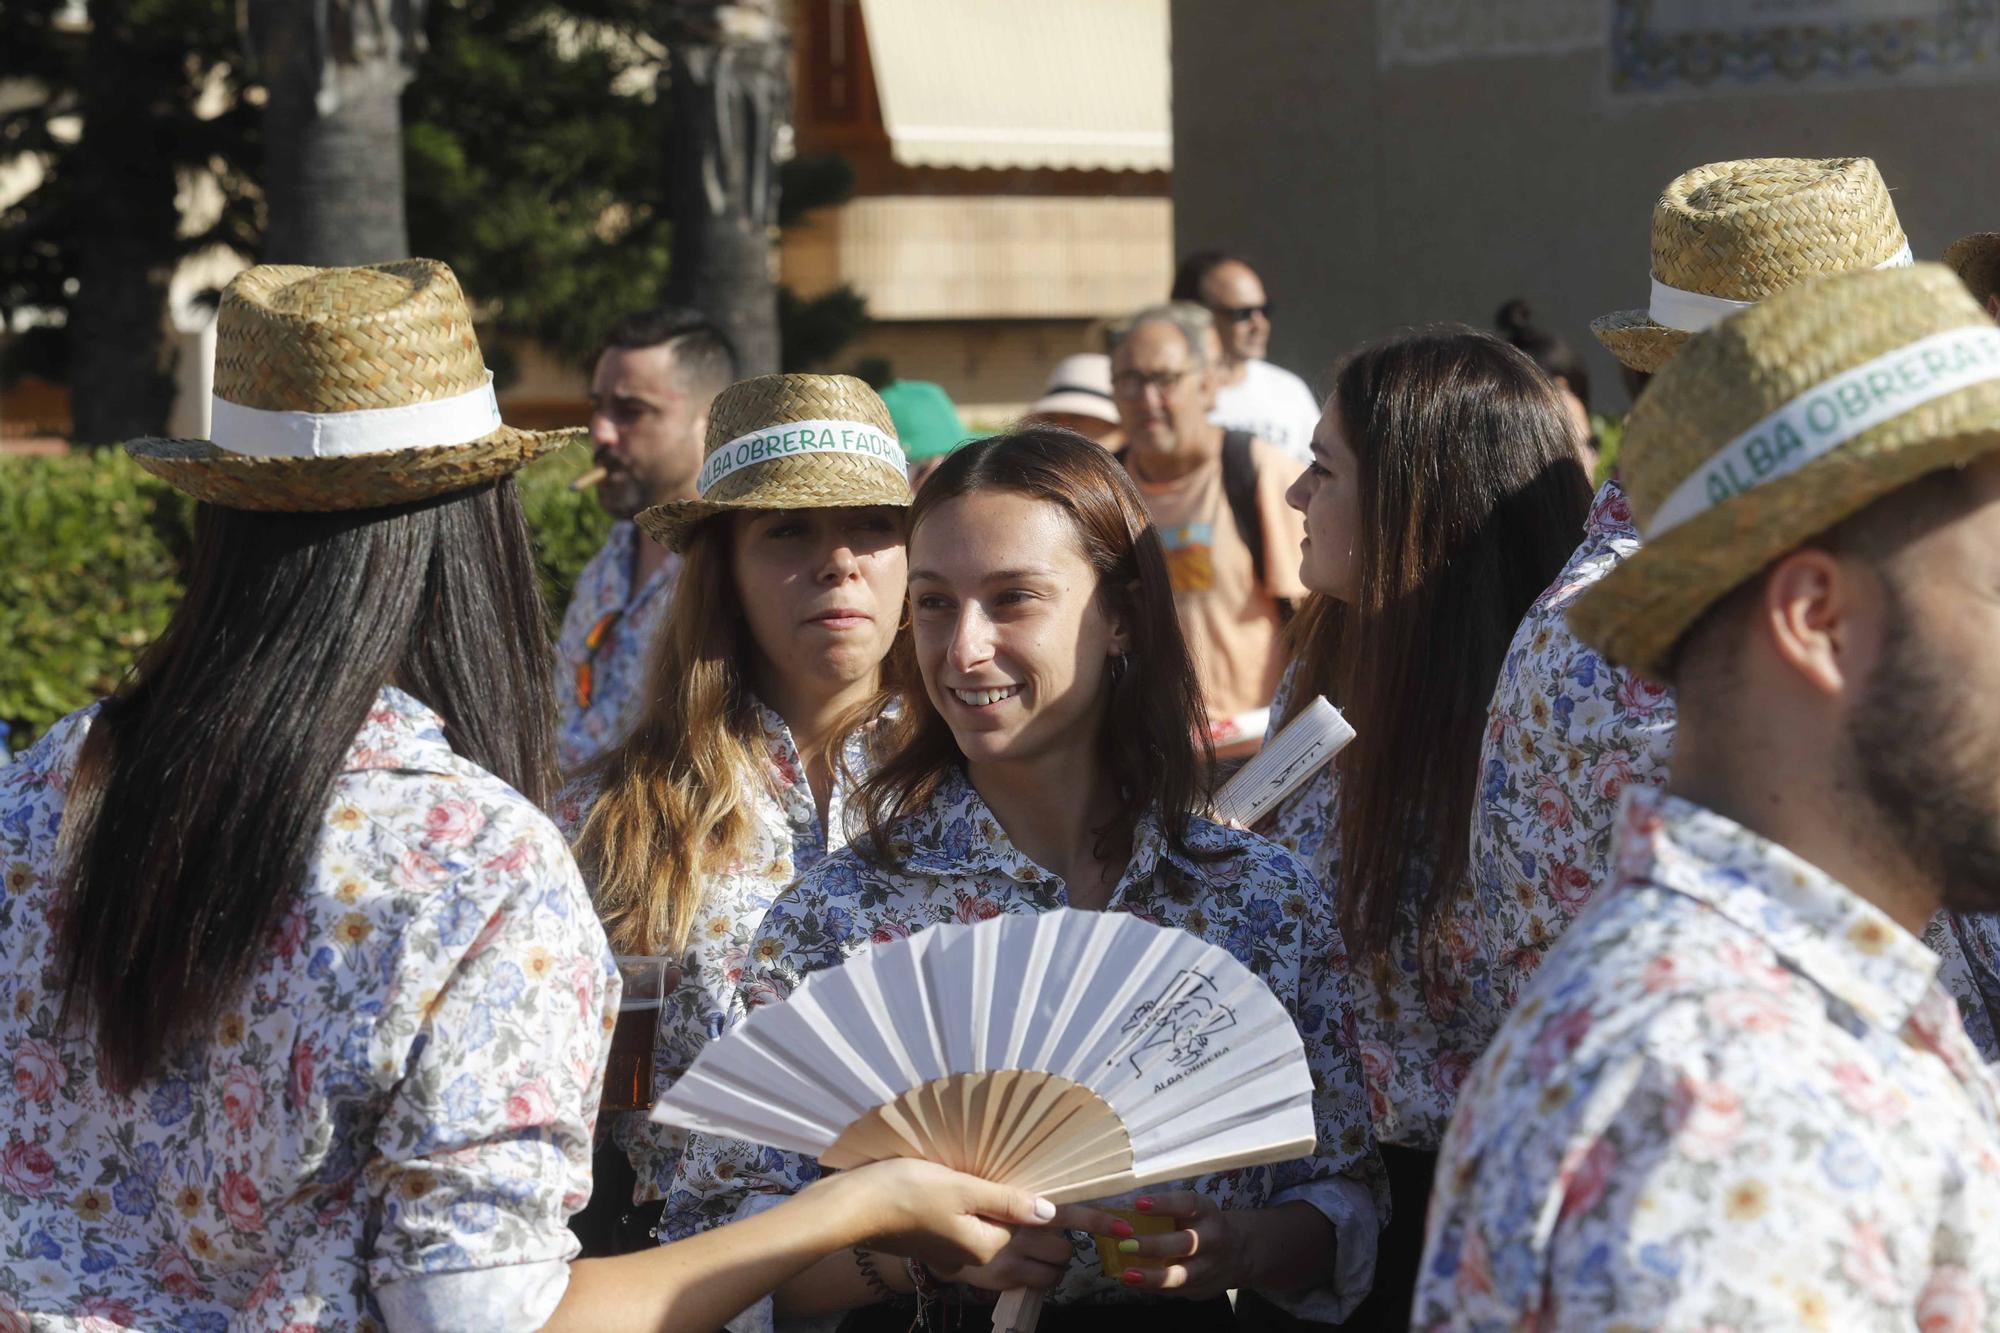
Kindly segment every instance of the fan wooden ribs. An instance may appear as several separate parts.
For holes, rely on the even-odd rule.
[[[1130,1176],[1133,1162],[1130,1139],[1122,1120],[1107,1102],[1082,1084],[1048,1071],[1013,1069],[959,1074],[926,1082],[875,1108],[850,1124],[820,1158],[823,1167],[845,1169],[888,1158],[915,1156],[1065,1201],[1095,1195],[1073,1193],[1079,1189],[1102,1192],[1100,1186]]]

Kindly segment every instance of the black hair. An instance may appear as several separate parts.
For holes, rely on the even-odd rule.
[[[61,830],[62,915],[57,948],[65,1014],[91,1015],[108,1085],[127,1089],[158,1073],[181,1045],[201,1035],[247,982],[309,875],[336,777],[383,685],[396,684],[439,713],[453,750],[545,806],[554,785],[553,667],[532,544],[512,478],[416,504],[336,513],[257,513],[200,505],[187,592],[163,634],[102,707],[82,747]]]
[[[1177,268],[1169,299],[1207,305],[1201,289],[1211,273],[1226,263],[1237,263],[1252,267],[1240,257],[1218,250],[1202,250],[1187,255]]]
[[[1591,404],[1589,374],[1583,359],[1572,344],[1563,338],[1536,325],[1527,301],[1518,297],[1505,302],[1496,313],[1495,324],[1503,340],[1528,355],[1546,375],[1562,380],[1588,412]]]
[[[639,349],[669,344],[683,387],[716,393],[738,379],[738,358],[734,345],[722,329],[699,312],[686,307],[663,305],[628,313],[614,321],[606,332],[600,352],[612,349]]]

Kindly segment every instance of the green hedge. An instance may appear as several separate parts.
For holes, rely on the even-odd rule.
[[[112,688],[140,650],[162,631],[181,592],[180,573],[191,542],[192,503],[139,468],[122,450],[79,451],[57,458],[0,456],[0,622],[0,751],[22,748],[54,721]],[[560,613],[578,571],[602,542],[610,522],[590,496],[571,494],[567,483],[589,464],[589,450],[574,446],[527,469],[521,486],[553,615]]]

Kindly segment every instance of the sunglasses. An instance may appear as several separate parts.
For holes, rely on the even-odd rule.
[[[1269,303],[1255,305],[1231,307],[1210,307],[1218,318],[1234,323],[1245,322],[1256,316],[1261,315],[1269,319],[1272,308]]]

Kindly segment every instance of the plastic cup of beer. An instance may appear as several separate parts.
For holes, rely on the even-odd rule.
[[[1165,1266],[1168,1260],[1120,1253],[1118,1238],[1093,1234],[1103,1275],[1116,1280],[1128,1269],[1155,1269]],[[1142,1212],[1132,1208],[1098,1204],[1093,1206],[1122,1219],[1132,1227],[1134,1238],[1167,1234],[1178,1229],[1175,1219],[1154,1213]]]
[[[612,1039],[601,1101],[603,1111],[614,1112],[650,1109],[654,1102],[654,1051],[669,970],[668,958],[649,956],[617,956],[615,960],[624,986]]]

